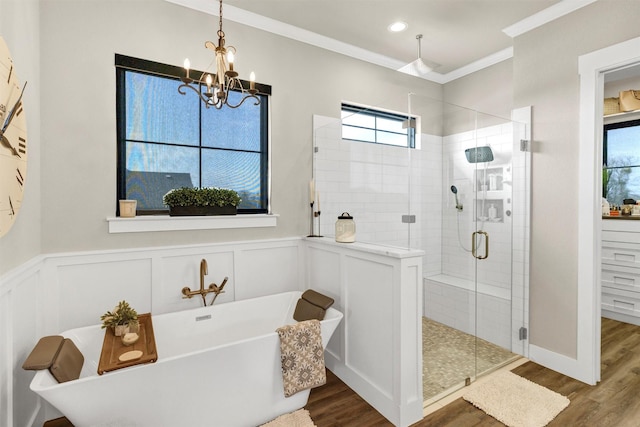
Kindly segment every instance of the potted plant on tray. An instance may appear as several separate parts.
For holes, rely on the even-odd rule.
[[[121,336],[130,332],[138,332],[139,328],[138,315],[135,309],[130,306],[129,303],[123,300],[111,311],[108,311],[101,316],[102,324],[102,328],[111,327],[116,337],[117,336]]]
[[[169,207],[170,211],[170,216],[187,216],[191,215],[195,216],[210,215],[235,215],[237,212],[237,207],[241,201],[241,199],[236,191],[230,189],[213,187],[194,188],[186,187],[170,190],[163,198],[163,203]]]

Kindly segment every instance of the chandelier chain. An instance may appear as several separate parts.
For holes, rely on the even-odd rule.
[[[218,35],[220,36],[224,36],[224,31],[223,33],[222,27],[223,9],[222,0],[220,0],[219,3],[219,28]]]

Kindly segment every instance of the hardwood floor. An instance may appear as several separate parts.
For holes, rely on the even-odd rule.
[[[603,318],[602,325],[601,382],[595,386],[588,385],[531,362],[526,363],[514,369],[514,373],[568,397],[572,403],[547,426],[554,427],[640,427],[640,327]],[[312,390],[306,407],[317,427],[346,427],[393,426],[388,421],[334,375],[328,371],[327,385]],[[416,423],[412,427],[431,427],[504,426],[499,422],[460,398]]]

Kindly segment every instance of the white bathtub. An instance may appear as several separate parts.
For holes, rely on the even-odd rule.
[[[38,371],[31,383],[31,389],[57,408],[77,427],[100,426],[174,427],[178,426],[253,427],[286,413],[302,408],[307,402],[309,390],[300,392],[289,398],[284,398],[280,361],[279,340],[275,330],[282,325],[295,323],[292,317],[300,292],[290,292],[270,296],[159,315],[152,317],[158,355],[158,362],[140,365],[98,375],[97,368],[104,334],[99,325],[70,330],[60,334],[73,340],[86,358],[80,378],[59,385],[47,370]],[[331,307],[322,323],[322,340],[325,347],[343,315]]]

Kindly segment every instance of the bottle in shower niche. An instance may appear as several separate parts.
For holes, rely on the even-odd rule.
[[[488,209],[488,215],[489,219],[496,219],[497,213],[497,209],[496,209],[494,204],[491,204],[489,208]]]

